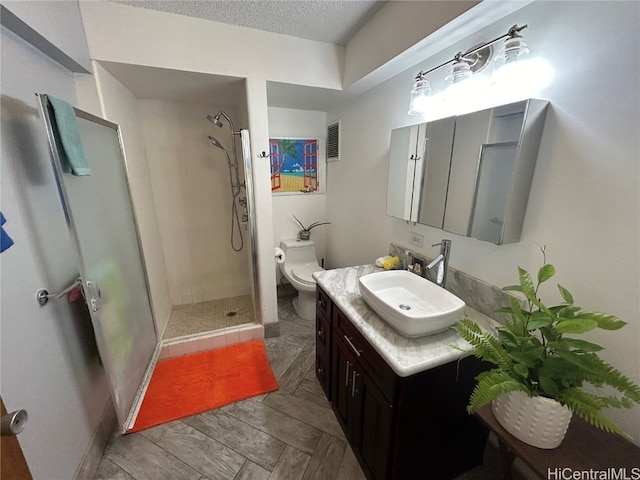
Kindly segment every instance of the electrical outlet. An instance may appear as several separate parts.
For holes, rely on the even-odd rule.
[[[413,232],[411,232],[410,235],[410,240],[409,240],[411,244],[421,248],[423,247],[423,235]]]

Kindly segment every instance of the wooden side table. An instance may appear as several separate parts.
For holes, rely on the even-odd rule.
[[[515,457],[519,458],[541,478],[549,480],[567,480],[575,478],[586,479],[599,479],[640,480],[640,448],[624,438],[598,429],[574,415],[566,435],[561,445],[554,449],[541,449],[522,442],[506,431],[496,420],[489,405],[478,410],[476,414],[483,423],[498,439],[503,480],[512,480],[512,464]],[[588,473],[575,477],[573,472],[607,472],[606,478],[597,473]]]

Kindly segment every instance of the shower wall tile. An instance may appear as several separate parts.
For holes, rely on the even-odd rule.
[[[232,138],[229,128],[218,129],[206,119],[207,114],[216,114],[221,105],[191,104],[156,100],[140,99],[138,104],[148,158],[151,184],[169,285],[173,304],[177,305],[249,294],[251,278],[248,266],[249,248],[245,247],[242,252],[233,252],[230,243],[230,224],[231,192],[227,163],[223,151],[211,145],[206,136],[213,135],[232,153]],[[225,111],[235,118],[235,109],[224,106]]]
[[[163,360],[167,358],[171,358],[169,347],[168,345],[163,345],[163,346],[159,355],[158,360]]]
[[[227,346],[227,340],[226,335],[222,334],[219,334],[213,337],[213,347],[211,348],[221,348]]]
[[[265,338],[264,328],[265,327],[261,325],[257,325],[257,327],[253,329],[252,328],[253,336],[253,340],[261,340]]]
[[[240,343],[240,333],[236,331],[232,332],[230,332],[226,334],[227,340],[227,344],[230,345]]]
[[[211,284],[205,284],[201,286],[203,295],[203,301],[208,301],[217,299],[217,289],[215,285]]]
[[[193,303],[199,303],[204,301],[203,290],[201,285],[196,285],[192,287],[192,299]]]
[[[184,345],[180,343],[174,343],[167,345],[167,346],[169,358],[177,357],[179,356],[183,356],[185,351]]]
[[[190,338],[184,338],[168,342],[163,345],[159,358],[159,360],[192,354],[198,352],[216,349],[236,344],[264,338],[264,326],[255,324],[257,325],[232,327],[227,330],[203,336],[199,336],[195,335]]]
[[[256,339],[255,338],[256,334],[255,335],[255,330],[260,330],[257,328],[248,328],[245,330],[240,330],[240,343],[247,342],[249,342]]]
[[[250,286],[243,281],[234,283],[230,282],[229,284],[221,286],[217,285],[195,285],[177,288],[171,290],[171,295],[174,305],[178,305],[193,304],[208,301],[228,298],[246,295],[250,294]]]
[[[226,345],[223,345],[219,340],[218,341],[216,336],[208,336],[203,339],[203,344],[206,350],[211,350],[224,347]],[[221,337],[224,338],[224,336]]]
[[[181,292],[179,288],[170,288],[170,295],[172,302],[173,305],[179,305],[182,303],[182,299]]]
[[[238,332],[239,336],[239,341],[240,343],[247,342],[253,340],[253,333],[250,329],[246,329]]]
[[[186,304],[197,303],[194,300],[193,295],[190,288],[187,290],[183,289],[181,295],[181,304]]]
[[[189,355],[204,350],[204,346],[200,340],[201,339],[196,339],[192,340],[183,342],[184,344],[184,355]]]

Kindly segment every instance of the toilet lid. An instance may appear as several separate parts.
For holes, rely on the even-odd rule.
[[[302,282],[310,284],[316,283],[312,276],[313,272],[321,271],[325,270],[317,264],[306,264],[304,265],[295,267],[292,271],[293,277]]]

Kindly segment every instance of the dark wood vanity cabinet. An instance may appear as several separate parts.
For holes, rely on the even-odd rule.
[[[332,400],[334,410],[349,442],[365,470],[369,472],[372,478],[381,479],[387,478],[391,457],[391,431],[394,410],[390,400],[382,393],[375,379],[376,375],[367,360],[378,353],[369,351],[370,347],[359,334],[351,331],[353,327],[339,309],[334,307],[333,321],[333,346],[331,358]]]
[[[318,287],[316,354],[316,373],[351,446],[369,480],[451,479],[481,463],[487,432],[476,418],[467,414],[466,405],[474,384],[474,378],[484,367],[475,358],[466,358],[407,377],[397,375],[328,296]],[[327,358],[327,344],[331,355]]]

